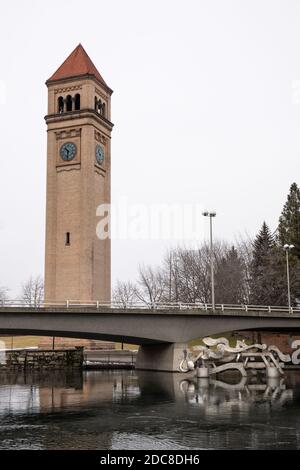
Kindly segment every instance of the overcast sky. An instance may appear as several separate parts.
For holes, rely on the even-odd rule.
[[[17,295],[22,282],[31,275],[43,274],[46,165],[46,127],[43,119],[47,111],[47,91],[45,81],[81,41],[107,83],[114,91],[112,99],[112,120],[115,125],[112,138],[112,200],[115,205],[124,197],[131,203],[190,203],[216,210],[215,237],[233,240],[240,234],[255,235],[264,219],[274,230],[291,183],[299,180],[300,124],[300,2],[291,0],[180,0],[75,0],[27,1],[5,0],[1,2],[0,25],[0,129],[0,285],[9,286],[12,295]],[[157,264],[168,245],[168,240],[114,240],[112,246],[112,279],[135,279],[139,262]],[[208,236],[207,223],[199,231],[199,242]]]

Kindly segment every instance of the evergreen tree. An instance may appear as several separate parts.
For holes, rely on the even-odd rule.
[[[265,221],[262,226],[253,243],[253,256],[250,268],[250,303],[258,305],[274,305],[273,291],[270,272],[271,259],[275,248],[275,239]]]
[[[253,243],[253,255],[252,266],[255,268],[263,267],[268,257],[272,250],[275,246],[275,239],[265,221],[264,221],[260,230],[258,234]]]
[[[278,231],[278,243],[282,246],[285,244],[293,244],[295,247],[291,253],[292,257],[293,255],[300,259],[300,190],[296,183],[292,183],[288,196],[279,220]]]
[[[264,221],[261,229],[253,243],[253,256],[250,268],[250,303],[258,305],[272,305],[287,306],[287,282],[285,253],[278,236],[276,241]],[[300,296],[300,260],[295,256],[290,258],[290,270],[291,292],[292,304],[295,305]]]

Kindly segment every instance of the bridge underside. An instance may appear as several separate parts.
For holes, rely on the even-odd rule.
[[[76,332],[68,331],[70,332],[55,330],[37,330],[15,329],[4,329],[0,328],[0,335],[19,336],[37,336],[54,337],[95,340],[117,342],[130,344],[137,345],[151,345],[160,344],[163,342],[154,340],[147,338],[143,338],[131,336],[123,336],[108,334],[97,333],[83,332]]]
[[[136,366],[141,369],[178,371],[180,363],[185,357],[188,342],[196,338],[233,331],[251,330],[272,331],[300,331],[300,315],[264,314],[239,312],[213,313],[182,311],[178,312],[170,311],[147,311],[143,310],[135,311],[115,309],[101,311],[88,309],[59,309],[61,310],[18,308],[0,308],[0,335],[25,335],[50,336],[122,342],[141,345]]]
[[[97,333],[90,333],[68,332],[56,330],[48,330],[50,331],[40,330],[12,329],[0,329],[0,335],[24,336],[28,335],[33,336],[46,336],[72,338],[108,341],[140,345],[136,363],[136,369],[143,370],[161,371],[170,372],[180,372],[180,367],[186,356],[188,351],[188,344],[180,342],[171,343],[169,342],[161,342],[145,338],[140,338],[129,336],[120,336]],[[282,328],[260,328],[259,331],[271,331],[290,332],[291,328]],[[293,327],[293,332],[300,331],[300,327]],[[248,327],[246,331],[252,331]],[[219,333],[226,333],[225,330]],[[242,330],[234,330],[237,331],[244,331]]]
[[[174,372],[180,371],[180,365],[188,350],[188,343],[177,343],[159,342],[154,340],[127,336],[121,336],[93,333],[88,333],[68,332],[55,330],[47,331],[41,330],[9,329],[0,329],[0,335],[19,336],[36,336],[59,337],[108,341],[132,344],[139,345],[139,349],[136,364],[136,369],[145,370],[165,371]]]

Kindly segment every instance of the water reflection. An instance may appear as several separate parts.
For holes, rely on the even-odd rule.
[[[0,372],[0,449],[23,449],[27,448],[44,449],[179,449],[222,448],[300,448],[300,373],[288,373],[285,379],[239,379],[238,375],[223,374],[222,380],[187,378],[184,374],[156,373],[137,371],[97,371],[66,373],[60,371],[27,374]]]
[[[206,415],[210,414],[214,415],[220,412],[230,412],[230,409],[234,409],[234,412],[251,413],[254,405],[260,404],[264,403],[267,407],[282,406],[293,400],[293,389],[287,389],[284,378],[268,378],[265,383],[251,383],[248,378],[243,377],[239,382],[226,382],[226,381],[201,378],[196,381],[188,380],[183,380],[180,385],[182,391],[190,403],[202,407]]]

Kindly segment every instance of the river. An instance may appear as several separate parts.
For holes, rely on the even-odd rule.
[[[56,372],[16,373],[0,371],[0,449],[95,449],[99,450],[122,449],[144,449],[293,449],[300,448],[300,372],[287,372],[284,379],[269,381],[255,377],[245,383],[238,375],[223,375],[222,380],[193,379],[182,374],[136,371],[110,371]]]

